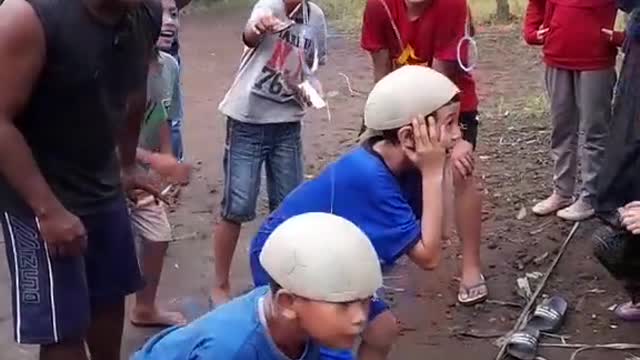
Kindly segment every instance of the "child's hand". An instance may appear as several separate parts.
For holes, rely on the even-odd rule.
[[[446,157],[446,149],[444,145],[441,141],[441,132],[436,123],[435,117],[429,116],[426,121],[420,116],[412,120],[414,143],[414,149],[404,148],[406,154],[409,158],[421,172],[425,176],[442,176]]]
[[[540,42],[544,42],[545,39],[548,32],[549,32],[549,28],[542,28],[537,31],[536,32],[536,37]]]
[[[176,184],[187,184],[189,181],[191,167],[188,165],[179,163],[176,158],[169,154],[154,153],[150,158],[150,167],[161,176]]]
[[[287,25],[275,16],[270,12],[268,12],[263,15],[257,19],[253,25],[254,32],[260,35],[267,33],[273,33],[279,31]]]
[[[462,139],[460,139],[455,145],[452,151],[451,156],[452,161],[455,168],[462,177],[465,178],[472,175],[474,170],[475,164],[475,160],[473,154],[473,148],[472,144]]]

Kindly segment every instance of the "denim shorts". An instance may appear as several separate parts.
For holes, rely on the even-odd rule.
[[[301,122],[274,123],[270,124],[254,124],[242,122],[228,118],[226,129],[227,130],[223,162],[225,178],[222,205],[222,217],[226,220],[238,223],[248,222],[254,219],[256,215],[256,206],[260,188],[262,167],[265,167],[270,212],[275,210],[286,196],[303,181],[303,168],[301,134]]]

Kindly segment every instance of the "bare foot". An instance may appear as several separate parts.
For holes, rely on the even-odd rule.
[[[211,292],[210,299],[212,307],[214,308],[224,304],[230,301],[231,299],[230,293],[230,289],[229,288],[219,287],[214,287]]]
[[[178,312],[173,312],[161,310],[155,307],[149,309],[143,308],[138,306],[132,310],[130,317],[130,321],[134,326],[141,327],[168,327],[176,325],[185,325],[187,322],[183,315]]]

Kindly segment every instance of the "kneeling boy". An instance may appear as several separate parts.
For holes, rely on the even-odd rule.
[[[264,244],[259,260],[268,277],[269,286],[263,286],[214,310],[187,326],[171,328],[153,338],[134,356],[134,360],[166,360],[198,359],[234,360],[319,359],[319,345],[337,348],[352,348],[365,326],[372,296],[382,284],[382,276],[375,251],[366,235],[352,223],[340,217],[325,213],[308,213],[290,218],[273,231]]]
[[[292,216],[307,212],[330,211],[351,221],[364,231],[371,240],[382,264],[391,265],[403,255],[408,255],[412,261],[425,270],[431,270],[438,264],[445,219],[445,199],[452,195],[452,186],[447,165],[447,152],[461,137],[458,121],[459,111],[458,88],[442,74],[423,66],[406,66],[393,72],[378,82],[368,97],[364,115],[367,128],[363,144],[340,158],[317,177],[294,190],[265,222],[252,242],[250,252],[253,277],[256,287],[268,283],[268,277],[258,261],[265,240],[278,225]],[[365,332],[359,351],[359,359],[379,359],[387,356],[398,333],[397,321],[383,302],[377,298],[372,305],[369,328]]]

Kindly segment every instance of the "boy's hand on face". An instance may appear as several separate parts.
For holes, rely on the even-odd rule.
[[[473,154],[473,148],[472,144],[466,141],[461,139],[456,144],[453,149],[451,154],[451,158],[453,162],[455,168],[464,179],[472,175],[474,170],[475,164],[475,160]]]
[[[403,147],[407,156],[421,172],[425,177],[430,176],[442,176],[446,157],[446,148],[441,139],[442,130],[438,128],[435,118],[431,116],[427,118],[426,123],[423,116],[412,119],[412,123],[414,142],[414,149]]]

